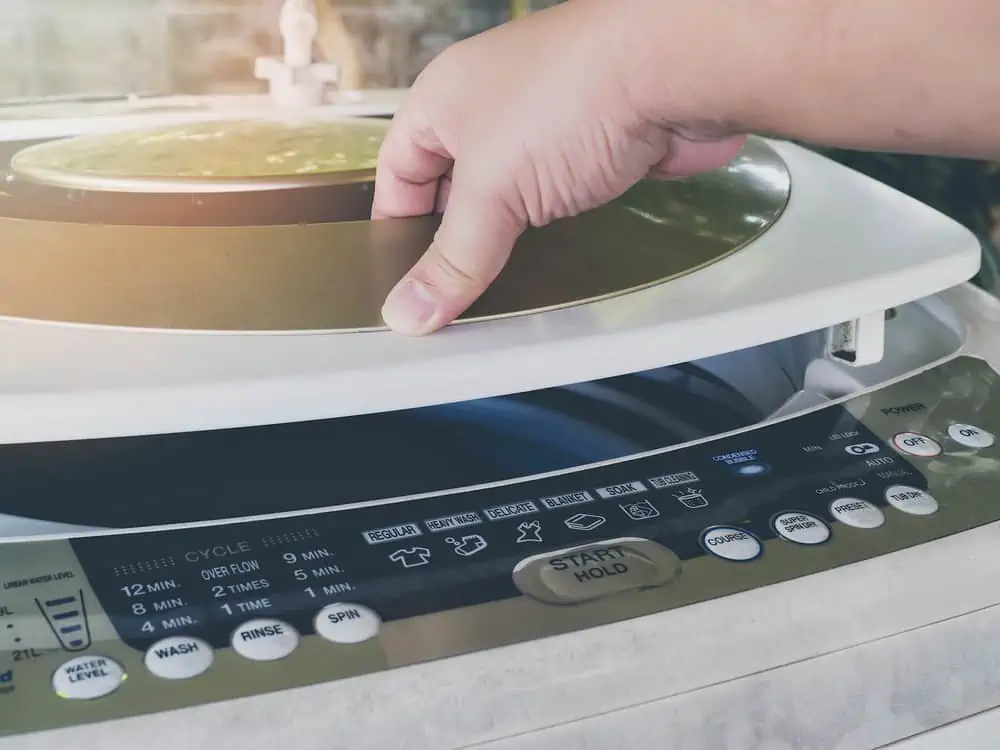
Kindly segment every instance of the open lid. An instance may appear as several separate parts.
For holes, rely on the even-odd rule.
[[[754,140],[740,169],[760,183],[791,189],[786,197],[780,188],[765,205],[773,214],[746,212],[743,224],[759,225],[744,245],[730,243],[731,252],[708,254],[692,274],[676,268],[625,293],[592,295],[593,301],[530,314],[484,316],[420,340],[358,326],[351,332],[276,334],[153,332],[75,324],[29,323],[11,318],[0,323],[0,343],[13,355],[0,375],[0,411],[4,416],[3,440],[43,440],[178,431],[315,419],[390,410],[510,393],[624,374],[728,352],[865,317],[961,283],[976,273],[981,253],[977,239],[964,228],[918,202],[796,145]],[[604,257],[619,249],[608,241]]]

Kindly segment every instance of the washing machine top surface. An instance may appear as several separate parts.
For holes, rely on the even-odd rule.
[[[915,201],[797,146],[754,138],[727,169],[679,183],[643,183],[610,206],[525,234],[500,278],[457,323],[435,336],[408,340],[383,329],[379,312],[384,296],[429,244],[439,219],[368,221],[370,181],[235,192],[132,192],[64,189],[33,179],[15,178],[0,226],[0,342],[21,354],[0,373],[6,439],[160,432],[333,417],[481,398],[627,374],[741,349],[858,319],[964,282],[979,268],[979,244],[968,231]]]

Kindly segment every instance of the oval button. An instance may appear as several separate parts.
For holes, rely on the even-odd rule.
[[[677,578],[681,571],[680,559],[668,549],[652,541],[639,538],[623,538],[602,542],[592,543],[527,558],[516,566],[513,575],[514,583],[522,593],[546,604],[559,605],[577,604],[627,592],[667,585]]]

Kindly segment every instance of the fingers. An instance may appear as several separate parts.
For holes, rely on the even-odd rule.
[[[439,142],[431,135],[418,129],[404,112],[400,113],[390,127],[380,149],[376,174],[372,212],[373,219],[421,216],[433,213],[438,199],[438,182],[452,167],[452,160]]]
[[[519,213],[490,195],[463,188],[461,180],[456,178],[438,231],[428,251],[390,293],[382,310],[384,322],[395,331],[409,335],[422,335],[430,333],[451,322],[465,311],[495,279],[506,263],[516,241],[526,226]]]
[[[665,157],[650,170],[649,177],[659,179],[681,179],[723,167],[733,161],[743,148],[747,138],[741,135],[710,141],[697,142],[682,140],[676,141]]]

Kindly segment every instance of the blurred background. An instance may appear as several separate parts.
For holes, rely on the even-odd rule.
[[[280,52],[277,21],[281,0],[0,0],[0,100],[117,95],[135,92],[153,94],[225,94],[263,91],[262,84],[252,76],[255,57]],[[509,19],[513,14],[538,9],[556,0],[407,0],[319,0],[325,17],[318,45],[321,54],[342,66],[346,87],[390,88],[408,86],[423,67],[447,45]],[[977,233],[986,248],[980,284],[996,292],[1000,286],[1000,169],[992,163],[830,151],[831,157],[902,190],[956,218]]]

